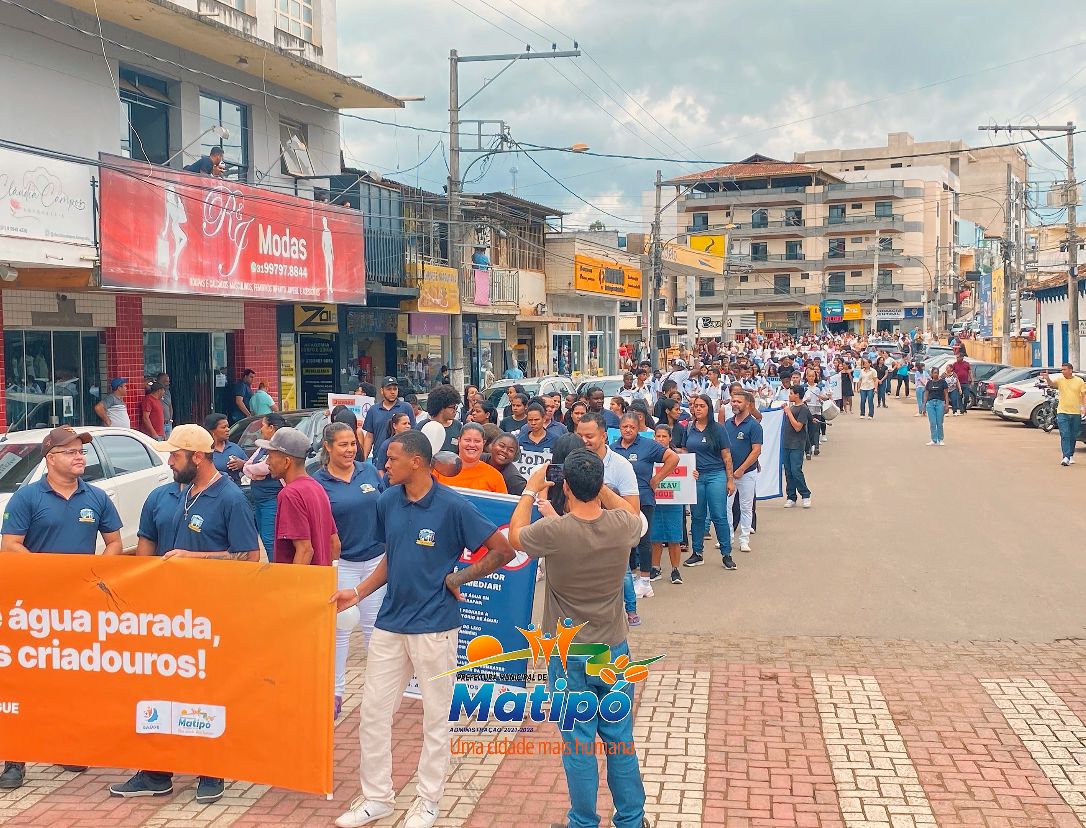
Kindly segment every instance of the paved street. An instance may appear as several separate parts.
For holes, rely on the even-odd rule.
[[[731,574],[711,565],[685,571],[687,584],[656,583],[656,597],[640,603],[644,623],[631,637],[638,654],[669,654],[638,693],[637,728],[652,821],[659,826],[1069,826],[1086,824],[1086,656],[1080,644],[1085,573],[1078,550],[1062,540],[1082,527],[1077,499],[1086,467],[1060,468],[1056,438],[979,413],[948,419],[946,448],[926,447],[927,429],[912,407],[893,400],[874,422],[841,416],[821,457],[808,465],[814,508],[784,512],[779,501],[763,503],[752,554],[737,553],[739,570]],[[192,801],[192,779],[181,778],[178,793],[165,800],[111,801],[104,788],[127,772],[95,769],[79,777],[40,765],[30,768],[31,783],[17,793],[0,795],[0,821],[11,826],[154,826],[158,828],[330,824],[358,791],[357,692],[364,666],[359,657],[349,677],[353,689],[337,731],[335,801],[235,782],[217,805],[197,806]],[[562,820],[567,796],[559,758],[495,755],[455,759],[440,826],[539,826]],[[395,782],[401,791],[399,821],[414,796],[420,705],[406,701],[395,731]],[[553,739],[556,734],[543,729],[521,739]]]

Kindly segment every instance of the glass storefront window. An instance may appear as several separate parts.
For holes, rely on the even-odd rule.
[[[448,330],[448,317],[439,314],[400,314],[397,327],[397,375],[403,380],[408,380],[417,391],[428,392],[440,379],[442,366],[449,366],[450,336],[437,333],[440,329]]]
[[[101,392],[100,364],[101,334],[95,332],[6,330],[4,334],[4,354],[6,418],[9,430],[16,431],[60,425],[94,425],[99,423],[93,409]]]
[[[590,375],[602,376],[606,365],[605,354],[605,334],[600,332],[589,332],[587,336],[588,344],[587,373]]]
[[[581,337],[580,332],[558,332],[551,335],[551,372],[569,377],[582,370]]]

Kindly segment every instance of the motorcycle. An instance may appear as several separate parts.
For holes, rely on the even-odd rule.
[[[1041,405],[1038,415],[1038,425],[1045,433],[1049,433],[1057,428],[1058,390],[1047,386],[1043,386],[1046,399]],[[1086,415],[1082,419],[1079,437],[1079,442],[1086,442]]]

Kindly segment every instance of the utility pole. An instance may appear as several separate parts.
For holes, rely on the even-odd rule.
[[[1039,142],[1066,166],[1065,197],[1065,206],[1067,210],[1066,239],[1068,254],[1067,290],[1068,342],[1068,359],[1077,369],[1080,364],[1081,352],[1078,332],[1079,322],[1078,279],[1077,275],[1078,263],[1077,204],[1078,196],[1074,160],[1074,137],[1076,128],[1073,122],[1069,121],[1064,125],[982,125],[977,128],[982,131],[1026,131],[1040,140],[1040,132],[1061,132],[1065,134],[1067,145],[1067,158],[1063,158],[1044,141]]]
[[[877,335],[878,329],[878,305],[879,283],[879,255],[880,251],[877,235],[876,238],[876,244],[874,249],[873,270],[872,316],[871,335]]]
[[[662,283],[662,264],[661,217],[662,179],[661,171],[657,169],[655,181],[655,204],[654,219],[651,229],[651,246],[652,268],[651,279],[642,279],[642,289],[643,335],[650,352],[650,357],[653,369],[659,368],[659,352],[655,334],[657,323],[656,302]]]
[[[460,178],[460,110],[518,61],[580,56],[580,49],[562,51],[460,56],[454,48],[450,51],[449,104],[449,139],[448,180],[449,228],[448,237],[450,266],[456,271],[459,285],[462,271],[464,243],[461,200],[462,182]],[[481,88],[462,103],[459,98],[458,69],[460,63],[506,61],[506,65],[492,77],[485,80]],[[463,315],[459,313],[450,315],[450,383],[463,393],[465,386],[464,344],[463,339]],[[480,148],[463,150],[488,153],[503,151],[499,148],[489,150]],[[480,135],[483,122],[474,122],[480,126]]]
[[[1011,301],[1011,292],[1014,281],[1012,277],[1012,266],[1014,227],[1014,214],[1013,209],[1014,187],[1013,175],[1011,166],[1008,162],[1006,166],[1006,177],[1007,199],[1005,214],[1005,232],[1002,242],[1003,276],[1002,311],[1003,320],[1002,343],[1002,360],[1003,364],[1009,364],[1011,347],[1011,323],[1010,319]]]
[[[1015,314],[1017,335],[1021,335],[1023,322],[1022,309],[1022,293],[1024,289],[1026,280],[1025,251],[1026,195],[1025,182],[1018,182],[1016,198],[1015,256],[1016,288],[1015,294],[1016,310]]]

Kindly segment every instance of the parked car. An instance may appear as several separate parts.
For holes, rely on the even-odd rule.
[[[306,461],[306,470],[311,473],[315,471],[319,465],[319,453],[324,427],[331,421],[327,409],[302,409],[282,413],[288,425],[301,431],[310,439],[312,445],[309,456]],[[229,433],[229,440],[236,443],[250,457],[256,449],[255,441],[260,438],[260,428],[262,416],[252,416],[239,421],[232,426]],[[248,496],[250,480],[242,475],[242,489]]]
[[[605,396],[604,403],[604,408],[608,409],[612,397],[618,394],[623,385],[623,378],[624,374],[590,378],[579,383],[576,389],[578,395],[582,395],[590,387],[598,387],[603,391]]]
[[[973,382],[969,389],[975,391],[978,383],[986,381],[999,372],[1012,366],[1000,363],[979,362],[966,358],[972,369]],[[986,404],[974,393],[971,397],[969,408],[981,408],[986,410],[990,409],[990,402]],[[948,371],[955,360],[950,360],[944,366]]]
[[[978,402],[977,407],[987,409],[992,409],[999,388],[1008,383],[1023,383],[1038,376],[1046,369],[1039,367],[1009,367],[992,375],[986,379],[977,377],[973,384],[973,390]],[[1059,369],[1048,368],[1051,374],[1059,373]]]
[[[117,508],[122,521],[121,537],[124,550],[135,549],[140,516],[144,502],[152,490],[173,479],[172,472],[167,464],[168,454],[159,452],[152,438],[133,430],[101,426],[76,429],[92,435],[93,440],[85,445],[86,469],[82,480],[104,490]],[[45,473],[45,463],[40,444],[50,429],[36,429],[0,434],[0,513],[17,489],[41,479]],[[99,535],[96,551],[101,552],[104,546]]]
[[[1031,378],[1012,383],[1005,383],[997,391],[992,408],[992,413],[1004,420],[1019,422],[1034,427],[1040,427],[1039,410],[1046,400],[1044,386],[1038,378]],[[1077,373],[1077,375],[1086,379],[1086,373]]]
[[[503,410],[508,404],[507,388],[513,385],[522,385],[529,398],[545,394],[557,389],[563,395],[576,392],[576,384],[568,377],[557,375],[550,375],[541,377],[516,380],[499,380],[483,391],[484,398],[494,405],[498,412],[499,421],[505,416]]]

